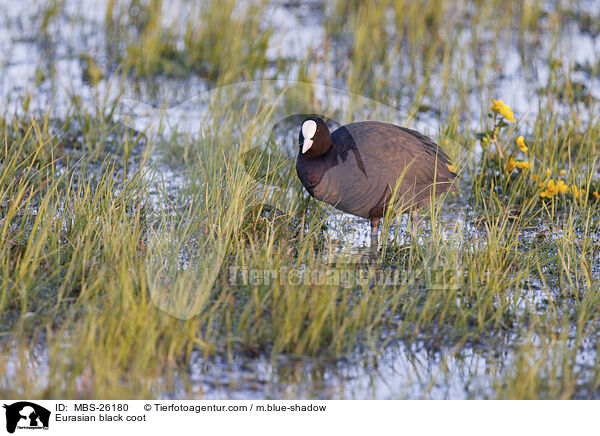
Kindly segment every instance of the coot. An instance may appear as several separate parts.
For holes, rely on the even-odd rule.
[[[453,189],[453,184],[456,174],[449,168],[450,160],[434,141],[416,131],[391,124],[373,121],[357,122],[343,126],[331,133],[323,120],[318,117],[308,117],[302,122],[299,137],[299,150],[296,162],[297,174],[303,185],[312,196],[345,212],[369,219],[371,223],[371,247],[376,249],[379,223],[391,199],[397,181],[401,179],[393,205],[403,211],[416,209],[429,203],[432,193],[436,195]]]

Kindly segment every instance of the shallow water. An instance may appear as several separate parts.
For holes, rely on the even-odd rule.
[[[449,349],[432,349],[422,342],[409,345],[396,343],[389,345],[381,352],[358,351],[339,361],[320,360],[315,358],[279,356],[273,362],[265,357],[236,357],[232,362],[215,358],[204,360],[199,353],[193,354],[189,368],[181,372],[181,376],[175,386],[165,391],[161,398],[250,399],[427,399],[435,400],[448,399],[490,399],[497,398],[507,377],[511,377],[510,370],[515,358],[514,350],[462,347],[458,350]],[[586,340],[576,358],[575,372],[584,372],[594,367],[596,352],[592,343]],[[580,398],[597,398],[599,394],[583,389],[574,396]],[[521,340],[514,336],[511,340],[516,346]],[[539,338],[527,338],[532,343],[540,343]],[[533,362],[543,356],[531,356]],[[539,396],[543,398],[547,395],[542,391]]]
[[[200,356],[193,356],[189,375],[192,386],[192,395],[199,395],[208,399],[283,399],[304,398],[327,399],[467,399],[475,395],[480,398],[493,396],[487,377],[488,362],[483,356],[467,351],[458,356],[447,353],[429,353],[419,346],[408,348],[403,345],[388,346],[385,351],[365,358],[365,353],[358,353],[338,362],[321,361],[317,359],[280,357],[273,364],[267,358],[237,359],[233,362],[205,363]],[[184,391],[167,393],[166,397],[191,394]]]

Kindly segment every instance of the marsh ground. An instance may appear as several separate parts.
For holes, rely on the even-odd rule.
[[[600,312],[599,193],[600,3],[592,1],[457,1],[303,2],[110,0],[92,1],[0,1],[0,132],[2,136],[0,186],[0,391],[5,398],[598,398],[600,383],[598,328]],[[423,130],[446,148],[460,171],[459,193],[431,206],[413,234],[409,218],[386,217],[381,253],[374,259],[364,258],[367,224],[309,199],[292,171],[298,112],[328,114],[332,123],[371,118],[391,121]],[[280,274],[275,281],[265,271]]]

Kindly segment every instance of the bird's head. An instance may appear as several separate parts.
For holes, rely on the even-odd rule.
[[[325,122],[321,118],[315,117],[309,117],[302,122],[299,135],[299,142],[300,154],[310,157],[316,157],[326,152],[331,144],[331,139],[330,132]]]

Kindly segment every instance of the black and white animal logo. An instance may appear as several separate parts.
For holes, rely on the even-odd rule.
[[[48,429],[50,416],[51,412],[43,407],[31,402],[22,401],[7,405],[2,405],[6,410],[6,428],[9,433],[14,433],[16,429]]]

